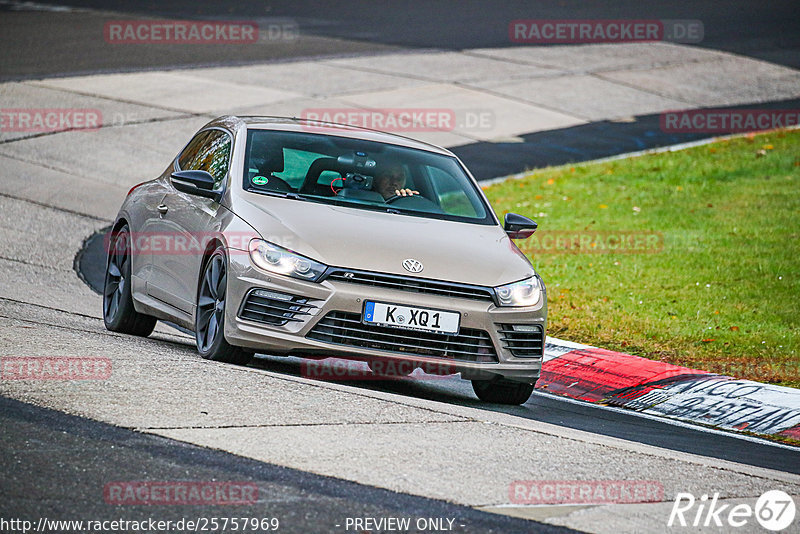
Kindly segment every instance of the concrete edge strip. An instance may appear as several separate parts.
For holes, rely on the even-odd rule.
[[[738,432],[749,432],[760,435],[778,435],[800,440],[800,390],[725,376],[580,344],[547,338],[541,377],[537,384],[537,389],[577,400],[628,409],[647,414]]]
[[[442,414],[465,418],[461,423],[477,423],[492,424],[549,435],[558,438],[616,448],[634,453],[679,460],[707,467],[726,470],[750,476],[793,483],[798,483],[800,476],[792,473],[694,454],[626,440],[530,419],[523,419],[500,412],[487,411],[479,408],[452,404],[415,397],[398,398],[398,394],[377,390],[368,390],[346,383],[322,381],[249,366],[234,368],[239,372],[249,372],[267,375],[276,379],[336,390]],[[629,410],[624,410],[632,415],[656,419],[680,426],[699,428],[694,424],[683,423],[658,416],[643,414]],[[765,440],[727,432],[715,431],[728,436],[747,438],[762,444],[792,449],[796,448]],[[161,431],[144,428],[137,428],[141,432],[161,434]],[[597,408],[619,410],[623,409],[596,405]],[[575,400],[565,398],[568,402],[582,402]]]

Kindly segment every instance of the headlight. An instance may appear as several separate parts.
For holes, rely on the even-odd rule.
[[[252,262],[258,267],[267,271],[306,280],[315,281],[325,272],[326,266],[320,263],[263,240],[259,239],[252,239],[249,245],[249,254]]]
[[[502,286],[495,287],[494,291],[497,298],[497,302],[499,306],[531,306],[537,304],[541,297],[542,291],[540,280],[536,275],[531,278]]]

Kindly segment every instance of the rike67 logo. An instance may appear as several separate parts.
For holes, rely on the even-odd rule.
[[[721,527],[725,526],[737,528],[747,525],[754,516],[761,527],[770,531],[781,531],[789,527],[795,519],[796,509],[794,501],[791,496],[781,490],[772,490],[766,492],[759,497],[754,507],[746,503],[734,504],[722,504],[718,503],[719,493],[714,493],[712,498],[704,494],[698,500],[691,493],[678,493],[675,500],[667,523],[667,527]]]

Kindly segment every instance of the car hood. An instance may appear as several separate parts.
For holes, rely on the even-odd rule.
[[[255,199],[239,198],[234,212],[249,224],[266,240],[331,266],[488,286],[496,286],[530,277],[534,272],[529,261],[518,250],[502,229],[496,225],[482,225],[379,212],[303,201],[263,196]],[[402,262],[407,259],[417,259],[424,267],[422,272],[413,274],[403,269]]]

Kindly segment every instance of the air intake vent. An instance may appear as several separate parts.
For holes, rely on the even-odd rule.
[[[304,321],[303,316],[309,316],[311,310],[318,307],[308,303],[309,299],[306,298],[262,289],[256,289],[249,292],[243,304],[239,314],[241,318],[272,325],[280,326],[292,322]]]
[[[543,329],[541,325],[502,325],[499,331],[504,348],[509,349],[515,357],[526,358],[537,358],[543,356],[544,344],[544,340]]]
[[[409,292],[432,294],[450,297],[484,300],[493,300],[493,292],[491,288],[416,278],[378,273],[350,270],[337,269],[329,273],[325,279],[334,281],[367,285],[392,289]]]
[[[319,341],[330,343],[408,354],[437,357],[472,362],[497,362],[496,351],[487,332],[463,327],[458,335],[451,335],[399,329],[362,323],[360,314],[335,311],[328,314],[316,324],[307,337]]]

